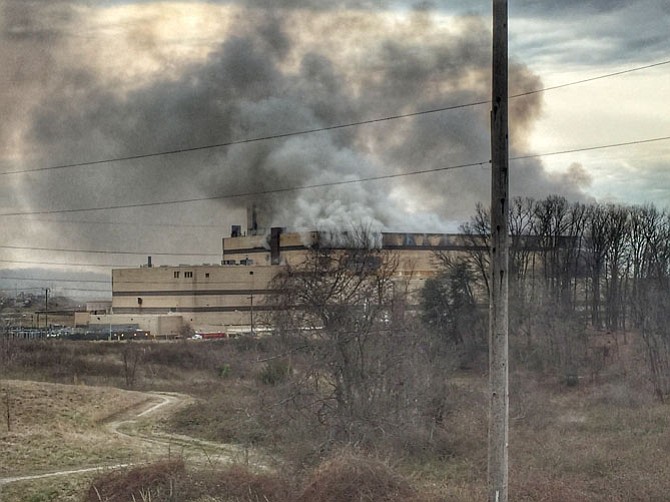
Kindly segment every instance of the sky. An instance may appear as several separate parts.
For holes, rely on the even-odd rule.
[[[154,264],[219,263],[222,238],[233,224],[244,224],[247,206],[257,205],[263,227],[282,226],[294,230],[343,228],[359,224],[385,231],[443,232],[456,230],[490,194],[489,110],[491,49],[491,1],[344,1],[288,0],[168,1],[0,0],[0,222],[3,238],[0,248],[0,289],[49,288],[70,296],[105,297],[111,266],[138,266],[151,254]],[[510,195],[540,198],[556,193],[572,200],[670,206],[670,140],[552,155],[545,154],[670,136],[670,63],[510,99],[510,142],[512,158],[510,177]],[[572,83],[670,60],[670,4],[665,0],[567,0],[560,2],[510,1],[510,93],[517,94]],[[329,127],[481,102],[477,105],[335,129]],[[255,141],[246,140],[316,129],[321,131]],[[414,170],[435,172],[398,177]],[[382,180],[358,182],[354,180],[387,176]],[[275,190],[326,184],[299,190]]]

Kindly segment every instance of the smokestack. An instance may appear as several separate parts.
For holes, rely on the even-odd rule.
[[[252,203],[252,204],[247,207],[247,235],[258,235],[258,220],[257,209],[256,205]]]
[[[270,235],[270,243],[271,265],[280,265],[280,238],[282,231],[282,227],[272,227]]]

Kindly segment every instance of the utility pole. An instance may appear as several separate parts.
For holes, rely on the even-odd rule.
[[[48,302],[49,288],[45,288],[45,329],[46,335],[48,338]]]
[[[508,224],[509,171],[508,124],[508,0],[493,0],[493,33],[491,143],[492,180],[491,205],[491,282],[489,344],[489,370],[490,400],[488,446],[488,502],[508,502],[508,444],[509,422],[508,367],[508,265],[509,247]]]
[[[254,320],[253,301],[254,297],[253,293],[252,293],[249,298],[250,298],[250,331],[252,336],[254,336]]]
[[[249,273],[251,281],[251,293],[249,298],[250,300],[250,328],[251,336],[255,336],[254,329],[254,312],[253,308],[254,308],[253,302],[254,298],[254,283],[255,285],[254,276],[254,272],[252,269]],[[254,219],[255,217],[255,208],[254,210]]]

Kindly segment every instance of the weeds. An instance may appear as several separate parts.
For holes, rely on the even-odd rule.
[[[416,497],[416,491],[410,486],[409,482],[394,472],[384,463],[376,459],[359,456],[348,452],[344,452],[337,455],[316,468],[309,478],[308,482],[298,499],[298,502],[310,502],[314,501],[329,502],[367,501],[372,502],[404,502]]]
[[[12,414],[12,403],[9,386],[6,386],[4,390],[3,400],[5,407],[5,413],[7,432],[11,432]]]
[[[94,480],[89,488],[84,502],[184,502],[208,500],[227,502],[422,502],[438,501],[430,493],[413,488],[409,481],[380,460],[367,456],[346,452],[339,453],[314,470],[305,482],[277,474],[265,472],[255,472],[241,465],[235,465],[219,470],[187,469],[182,461],[166,461],[139,467],[106,473]]]
[[[176,481],[185,476],[185,466],[183,460],[168,460],[140,467],[108,472],[93,481],[85,497],[84,502],[109,502],[113,501],[144,502],[180,502],[176,488]]]
[[[272,386],[277,385],[286,381],[292,373],[292,369],[288,361],[277,359],[266,362],[259,375],[259,379],[263,384]]]
[[[265,357],[277,351],[272,340],[240,339],[217,342],[138,343],[132,347],[145,351],[136,369],[135,387],[186,392],[201,398],[161,424],[171,432],[242,446],[244,452],[260,447],[275,455],[282,472],[254,472],[242,464],[221,470],[214,459],[201,466],[167,468],[165,463],[105,474],[85,489],[87,501],[169,502],[249,502],[432,501],[468,502],[484,498],[486,470],[486,377],[473,371],[452,373],[440,390],[433,409],[424,410],[413,400],[408,408],[417,410],[405,427],[394,429],[385,421],[352,451],[337,454],[339,444],[326,435],[311,410],[282,407],[283,400],[295,399],[290,382],[306,376],[305,353],[292,353],[289,365],[283,357]],[[668,406],[654,400],[643,365],[631,358],[620,368],[612,366],[599,375],[598,383],[581,377],[577,386],[569,387],[554,374],[517,370],[511,372],[510,499],[523,502],[668,500],[670,480],[665,467],[670,461],[670,423]],[[32,455],[31,470],[46,469],[55,463],[71,465],[104,457],[113,453],[95,437],[83,437],[112,406],[84,411],[84,399],[101,406],[100,394],[87,388],[63,386],[50,386],[50,392],[34,387],[26,388],[33,399],[51,397],[50,406],[36,406],[11,382],[11,432],[0,433],[1,445],[31,444],[39,452],[59,451],[60,457]],[[10,375],[72,383],[75,371],[82,383],[112,383],[120,388],[126,383],[120,354],[126,344],[101,342],[16,342],[1,372]],[[46,496],[53,489],[42,485],[38,491],[6,500],[76,500]],[[5,451],[0,459],[0,468],[29,469]],[[60,417],[35,433],[40,417]],[[6,414],[5,395],[0,395],[3,431]],[[110,493],[125,487],[135,487],[112,500]],[[380,458],[397,458],[391,467]]]

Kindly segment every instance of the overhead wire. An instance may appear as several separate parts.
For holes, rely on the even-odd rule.
[[[160,201],[77,208],[42,210],[0,213],[0,217],[76,213],[152,207],[208,201],[267,195],[353,184],[419,175],[466,168],[489,165],[490,160],[480,161],[411,171],[353,179],[277,188],[219,195]],[[591,151],[658,142],[670,140],[670,135],[661,137],[651,138],[586,147],[568,149],[514,157],[510,157],[509,161],[515,161],[533,158],[553,156],[572,153]],[[147,254],[145,253],[130,253],[134,254]]]
[[[235,140],[212,144],[147,153],[89,161],[18,170],[0,172],[0,177],[13,174],[32,173],[78,167],[90,166],[156,157],[172,155],[215,149],[264,141],[286,138],[336,130],[406,118],[475,106],[489,103],[488,99],[474,102],[406,113],[346,123],[275,134]]]
[[[219,253],[180,252],[170,253],[172,252],[158,252],[136,251],[128,251],[118,250],[114,251],[106,250],[78,249],[59,248],[7,245],[0,245],[0,249],[28,250],[33,251],[65,252],[72,253],[99,254],[103,254],[144,256],[148,254],[156,256],[204,256],[206,257],[219,256]]]
[[[88,292],[109,293],[111,289],[98,289],[84,288],[66,287],[62,287],[58,286],[53,288],[59,291],[71,291]],[[10,292],[15,291],[19,288],[21,292],[36,291],[42,291],[45,289],[42,287],[23,287],[18,288],[14,287],[10,288],[0,288],[0,291],[5,292]]]
[[[348,180],[241,193],[187,199],[100,207],[8,213],[0,214],[0,216],[25,216],[45,214],[57,214],[157,206],[241,197],[265,195],[387,179],[432,173],[449,170],[487,165],[490,161],[482,161],[456,165]],[[4,175],[92,165],[188,152],[288,137],[345,128],[469,107],[485,104],[491,101],[485,100],[389,116],[354,122],[266,136],[243,139],[230,142],[122,157],[22,170],[1,172],[0,176]],[[217,256],[219,254],[144,252],[47,248],[14,246],[0,246],[0,248],[29,250],[101,254],[175,256]],[[669,64],[670,60],[659,62],[544,88],[511,95],[510,99],[548,91]],[[669,140],[670,136],[632,141],[520,156],[510,158],[511,161],[639,144]],[[0,260],[0,262],[64,266],[113,267],[126,265],[114,264],[74,264],[62,262],[34,262],[14,260]],[[220,227],[220,225],[163,224],[155,223],[148,225],[163,226],[185,226]],[[124,224],[111,222],[47,220],[57,222],[104,224]],[[31,279],[9,278],[13,280],[29,280]]]
[[[183,223],[164,223],[148,222],[144,223],[123,221],[81,220],[36,218],[31,221],[52,223],[73,224],[106,225],[115,226],[133,226],[137,227],[184,228],[216,228],[221,229],[225,225],[221,224]]]
[[[227,197],[234,197],[275,193],[330,186],[340,185],[423,174],[461,168],[487,165],[490,161],[483,161],[474,163],[455,165],[403,173],[399,173],[353,180],[345,180],[334,182],[271,190],[242,194],[232,194]],[[142,256],[148,255],[157,256],[219,256],[218,254],[192,253],[174,253],[143,251],[121,251],[77,249],[0,245],[0,248],[35,251],[86,253],[110,255],[119,255]],[[509,161],[515,161],[546,156],[557,155],[602,149],[641,144],[670,140],[670,136],[654,138],[612,144],[563,150],[551,152],[521,156],[511,157]],[[4,263],[77,267],[90,267],[103,268],[126,267],[128,264],[110,264],[55,262],[39,261],[12,260],[0,259]],[[174,200],[160,203],[151,203],[151,205],[176,203]],[[188,201],[176,201],[182,203]],[[227,196],[218,196],[222,198]]]
[[[104,268],[125,267],[129,265],[125,264],[113,264],[109,263],[105,264],[81,263],[64,262],[44,261],[13,260],[7,259],[0,259],[0,263],[7,263],[29,265],[42,265],[66,267],[83,268],[93,267],[98,268]]]
[[[360,126],[442,112],[466,108],[490,103],[490,100],[481,100],[465,103],[374,118],[344,123],[268,135],[260,136],[204,145],[188,147],[116,157],[87,161],[69,163],[40,167],[0,172],[0,176],[16,174],[40,172],[70,168],[90,166],[179,154],[227,147],[257,142],[286,138]],[[621,75],[670,64],[670,59],[650,64],[618,71],[557,85],[510,95],[509,98],[517,98],[529,95],[558,89]]]
[[[562,84],[555,85],[512,95],[508,96],[511,98],[516,98],[525,96],[559,89],[567,87],[595,81],[621,75],[670,64],[670,60],[667,60],[649,64],[642,66],[617,71],[605,74],[586,78]]]
[[[533,158],[552,156],[574,153],[584,152],[607,149],[619,147],[645,144],[670,140],[670,136],[664,136],[662,137],[650,138],[625,142],[614,143],[603,145],[599,145],[595,146],[561,150],[552,152],[535,154],[530,154],[522,156],[511,157],[509,161],[516,160],[521,160]]]
[[[91,283],[110,284],[109,280],[78,279],[47,278],[27,277],[14,277],[0,276],[0,280],[28,281],[56,282],[77,283]]]
[[[226,196],[208,197],[207,199],[269,194],[315,188],[326,187],[401,177],[438,172],[445,170],[488,165],[491,161],[483,161],[474,163],[463,164],[409,172],[392,174],[366,178],[284,188],[240,194],[234,194]],[[143,251],[119,251],[74,249],[39,247],[0,245],[0,248],[35,251],[86,253],[109,255],[156,256],[219,256],[218,253],[174,253]],[[517,161],[540,157],[551,156],[625,146],[637,145],[670,140],[670,136],[646,139],[588,147],[569,149],[537,154],[511,157],[509,161]],[[126,264],[106,264],[57,262],[12,260],[0,259],[0,262],[22,264],[103,268],[126,267]],[[152,203],[147,203],[152,205],[161,204],[184,203],[189,201],[183,200]]]

